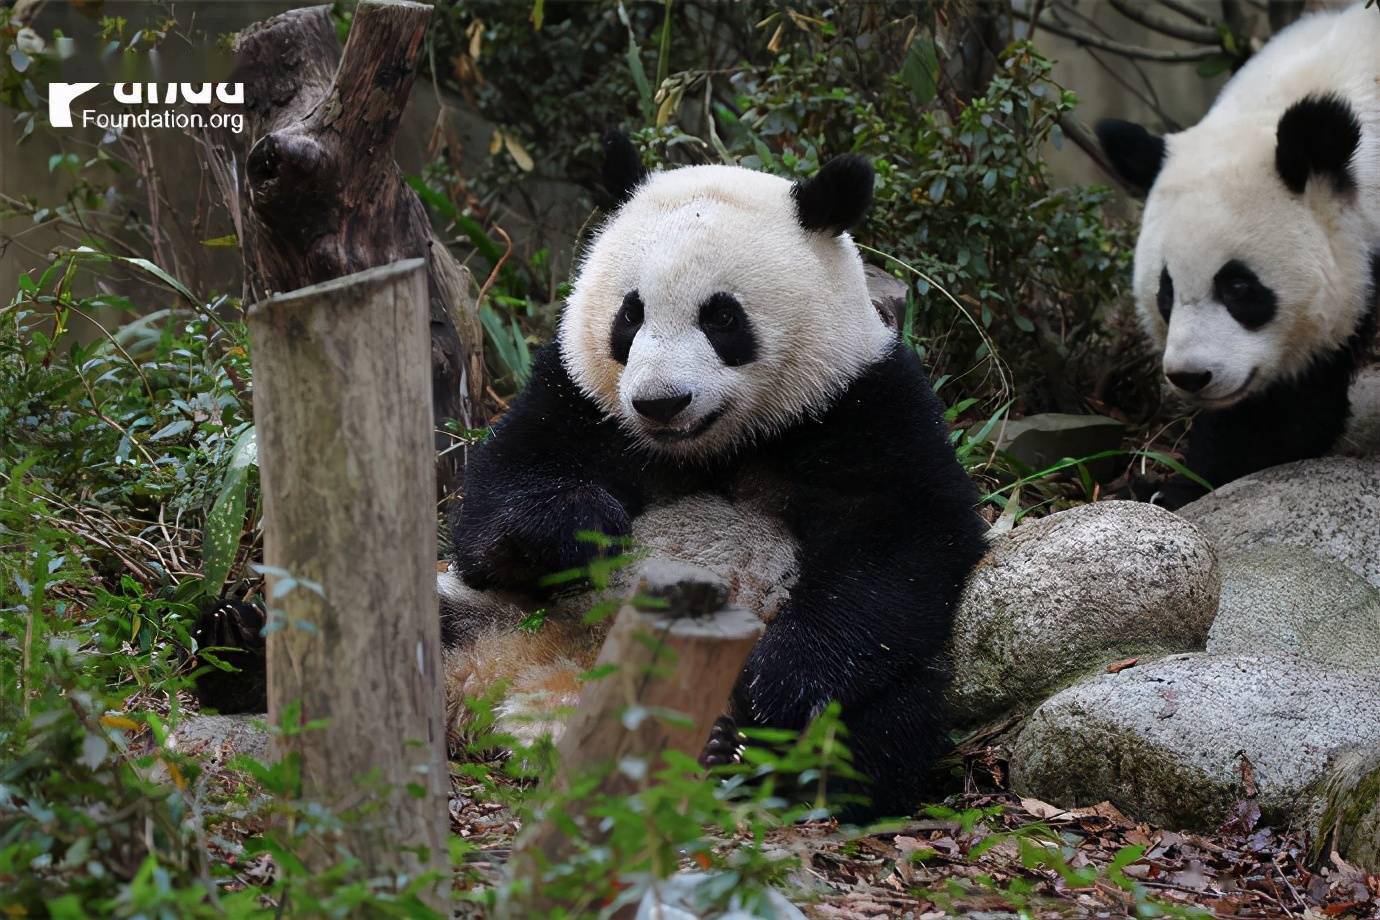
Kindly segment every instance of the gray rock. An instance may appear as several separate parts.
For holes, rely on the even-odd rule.
[[[1349,862],[1368,872],[1380,872],[1380,747],[1369,750],[1353,750],[1340,755],[1325,785],[1326,806],[1319,821],[1315,839],[1320,841],[1330,834],[1339,853]]]
[[[219,763],[237,755],[244,755],[263,761],[271,757],[269,732],[263,725],[264,714],[237,714],[233,715],[196,715],[186,718],[173,733],[171,743],[180,751]]]
[[[1066,808],[1109,799],[1136,818],[1168,826],[1207,830],[1219,826],[1242,791],[1238,752],[1243,752],[1253,766],[1263,820],[1277,825],[1312,824],[1323,807],[1322,787],[1332,758],[1352,748],[1380,746],[1380,684],[1372,673],[1334,670],[1302,659],[1259,656],[1186,655],[1173,657],[1088,680],[1052,696],[1031,715],[1014,742],[1011,759],[1012,783],[1017,791]]]
[[[1081,458],[1120,448],[1125,431],[1123,423],[1104,416],[1055,413],[1043,413],[1009,421],[1000,429],[998,447],[1023,464],[1037,470],[1050,466],[1065,458]],[[1089,463],[1089,469],[1096,479],[1105,480],[1114,477],[1119,466],[1124,467],[1126,462],[1117,458],[1105,458]]]
[[[1302,547],[1340,563],[1380,588],[1380,458],[1327,457],[1277,466],[1230,483],[1179,510],[1179,515],[1199,526],[1225,555],[1263,545],[1280,544]]]
[[[1222,558],[1222,590],[1218,613],[1208,638],[1207,652],[1224,653],[1299,655],[1326,665],[1363,669],[1380,669],[1380,592],[1351,570],[1302,548],[1280,545],[1261,545]]]
[[[1363,369],[1350,388],[1351,415],[1347,430],[1333,452],[1355,457],[1380,455],[1380,366]]]
[[[1150,658],[1203,648],[1217,607],[1221,578],[1213,548],[1195,527],[1159,507],[1134,502],[1102,502],[1075,508],[1026,524],[997,539],[970,579],[957,617],[951,647],[955,668],[952,698],[961,723],[972,724],[1030,706],[1079,677],[1126,657]]]

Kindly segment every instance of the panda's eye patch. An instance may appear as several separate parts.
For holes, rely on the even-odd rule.
[[[699,324],[706,330],[728,331],[735,327],[743,315],[742,307],[732,295],[720,292],[713,295],[701,305],[699,313]]]
[[[1276,295],[1270,288],[1263,284],[1255,273],[1243,263],[1237,260],[1231,260],[1224,264],[1213,278],[1214,297],[1225,306],[1232,317],[1248,330],[1255,330],[1267,324],[1275,315],[1277,303]]]
[[[757,353],[757,341],[749,319],[740,302],[731,293],[719,292],[710,296],[700,305],[698,313],[699,326],[725,366],[737,367],[755,360]]]
[[[1159,312],[1166,322],[1169,320],[1173,305],[1174,295],[1173,283],[1166,266],[1162,270],[1159,281],[1159,286],[1156,299]]]
[[[638,291],[632,290],[624,298],[618,316],[620,322],[625,325],[636,326],[643,322],[645,308]]]
[[[633,341],[644,320],[644,305],[639,293],[635,289],[626,294],[613,322],[610,334],[610,355],[620,364],[626,365]]]

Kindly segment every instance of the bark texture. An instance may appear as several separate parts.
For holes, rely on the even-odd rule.
[[[432,7],[398,0],[364,0],[357,7],[343,55],[326,5],[292,10],[244,30],[236,41],[237,66],[233,79],[244,82],[250,146],[244,167],[242,237],[248,294],[254,300],[413,256],[426,259],[430,334],[429,350],[435,430],[453,418],[468,428],[484,422],[475,416],[484,390],[483,339],[468,273],[435,237],[424,206],[406,182],[392,155],[393,143],[413,82]],[[465,451],[455,449],[438,460],[437,481],[442,496],[459,488]],[[451,446],[452,439],[437,432],[434,439],[438,450]]]
[[[630,601],[621,608],[600,651],[595,668],[615,664],[615,672],[584,684],[579,703],[558,743],[557,788],[565,789],[590,774],[602,777],[589,798],[632,794],[657,771],[662,751],[675,750],[697,759],[763,627],[761,619],[741,606],[722,607],[722,593],[714,611],[702,616],[687,612],[696,598],[716,593],[718,582],[706,572],[702,583],[690,578],[662,586],[639,585],[637,599],[652,599],[658,610],[643,610]],[[521,902],[507,906],[508,917],[544,916],[557,906],[544,896],[543,873],[566,860],[578,845],[558,822],[546,818],[526,827],[515,845],[512,870],[523,893]],[[591,843],[600,836],[597,817],[574,816],[582,838]],[[614,766],[628,759],[644,759],[648,768],[640,781]],[[666,709],[688,717],[688,724],[674,724],[651,713]]]
[[[271,298],[252,307],[248,318],[255,375],[254,402],[264,507],[264,559],[276,574],[269,576],[268,696],[270,721],[279,725],[289,707],[300,702],[302,724],[326,719],[325,727],[275,738],[280,753],[299,752],[304,796],[341,808],[367,807],[367,813],[341,833],[370,876],[445,868],[447,807],[439,624],[434,571],[435,545],[425,263],[411,259]],[[324,850],[315,854],[321,868],[339,858]],[[403,847],[427,847],[431,859],[423,861]],[[367,774],[375,776],[378,786],[360,782]]]

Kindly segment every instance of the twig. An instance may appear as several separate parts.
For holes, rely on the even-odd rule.
[[[1161,5],[1202,25],[1212,25],[1212,19],[1194,4],[1185,0],[1157,0]]]
[[[1216,46],[1220,45],[1220,36],[1216,30],[1207,26],[1185,24],[1157,14],[1143,3],[1130,0],[1110,0],[1111,5],[1121,15],[1154,31],[1167,36],[1199,44]]]
[[[100,403],[79,367],[74,369],[76,374],[92,404],[93,411],[99,419],[120,433],[129,440],[131,445],[139,451],[150,465],[154,464],[154,459],[142,445],[135,438],[132,433],[120,425],[104,413]]]
[[[475,307],[476,311],[483,305],[486,295],[496,280],[501,270],[514,251],[514,247],[511,238],[501,226],[495,224],[494,230],[504,241],[506,249],[494,266],[481,288],[476,299]]]
[[[1179,51],[1153,49],[1130,45],[1083,32],[1043,19],[1038,25],[1045,30],[1083,45],[1099,48],[1128,58],[1166,63],[1177,63],[1203,60],[1222,53],[1218,47],[1205,47],[1191,50]],[[1018,10],[1012,13],[1017,17],[1029,21],[1029,15]]]
[[[112,345],[138,374],[151,403],[157,401],[150,383],[141,366],[132,357],[111,332],[94,317],[69,303],[64,308],[80,316],[99,329]]]

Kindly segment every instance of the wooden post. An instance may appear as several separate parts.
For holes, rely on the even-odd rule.
[[[367,815],[346,825],[343,840],[371,877],[446,868],[447,811],[440,645],[434,562],[436,557],[426,278],[423,259],[411,259],[277,296],[252,306],[248,314],[255,377],[254,398],[264,510],[264,558],[269,568],[268,694],[270,720],[277,725],[299,703],[301,724],[325,720],[325,727],[277,738],[278,751],[301,754],[303,795],[340,809],[368,806]],[[336,854],[316,853],[318,868],[335,863]],[[420,859],[400,847],[425,847],[428,857]]]
[[[362,0],[355,9],[351,31],[342,54],[328,5],[290,10],[244,30],[235,41],[236,67],[231,79],[244,83],[251,147],[244,156],[244,180],[226,193],[237,194],[248,299],[258,299],[406,258],[426,257],[434,422],[437,429],[452,418],[471,428],[483,424],[481,401],[484,393],[483,334],[468,273],[433,233],[427,211],[393,159],[394,141],[415,77],[433,7],[405,0]],[[438,485],[443,496],[460,486],[465,451],[453,450],[438,456]],[[437,433],[434,446],[439,450],[453,445],[451,437]]]
[[[724,605],[728,590],[711,572],[696,566],[656,559],[644,564],[635,597],[621,608],[598,655],[596,666],[615,665],[615,672],[584,685],[578,706],[558,743],[559,762],[554,782],[558,788],[569,788],[573,780],[600,771],[601,781],[593,796],[632,794],[642,782],[612,766],[631,757],[646,760],[648,776],[657,769],[662,751],[675,750],[697,759],[717,718],[724,713],[733,685],[764,626],[758,617],[744,608]],[[521,904],[508,905],[510,917],[541,916],[555,906],[543,897],[542,875],[548,867],[560,864],[575,848],[575,842],[552,820],[539,820],[523,831],[514,847],[513,876],[527,883]],[[623,716],[634,706],[644,713],[667,709],[687,717],[689,723],[681,726],[647,713],[629,729]],[[587,840],[597,839],[598,831],[581,816],[575,818]]]

